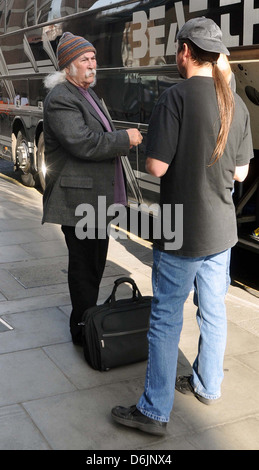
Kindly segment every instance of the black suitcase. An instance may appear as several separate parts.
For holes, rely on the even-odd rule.
[[[112,368],[137,362],[146,360],[148,355],[148,347],[147,334],[149,327],[149,322],[152,296],[142,296],[136,284],[131,278],[124,277],[116,280],[111,294],[104,304],[92,307],[84,312],[82,326],[84,357],[91,367],[97,370],[103,371]],[[132,288],[132,298],[116,300],[115,296],[117,288],[121,283],[130,283]]]

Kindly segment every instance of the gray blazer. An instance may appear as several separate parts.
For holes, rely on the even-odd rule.
[[[116,131],[111,122],[112,132],[107,132],[98,114],[74,85],[67,81],[54,87],[47,96],[44,103],[44,127],[45,157],[47,170],[46,183],[46,189],[43,196],[43,216],[42,223],[47,222],[64,225],[75,226],[80,218],[75,216],[76,207],[80,204],[85,203],[91,204],[97,211],[98,196],[106,196],[107,207],[113,203],[115,162],[115,157],[128,154],[130,145],[128,135],[125,130]],[[106,114],[99,99],[90,88],[89,91],[102,110]]]

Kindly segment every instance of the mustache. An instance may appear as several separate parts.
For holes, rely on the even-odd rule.
[[[86,71],[85,76],[87,78],[91,76],[91,75],[95,75],[93,76],[96,77],[96,70],[95,69],[91,69],[93,70]]]

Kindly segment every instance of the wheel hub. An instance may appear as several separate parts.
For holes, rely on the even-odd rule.
[[[21,169],[25,168],[28,163],[29,159],[29,151],[27,146],[24,142],[22,143],[17,148],[17,153],[16,155],[19,166]]]

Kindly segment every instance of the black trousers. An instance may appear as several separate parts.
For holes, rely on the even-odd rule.
[[[72,308],[70,319],[70,329],[72,338],[75,343],[80,342],[81,338],[81,329],[78,325],[82,318],[83,313],[86,309],[96,305],[98,297],[100,283],[102,278],[105,266],[107,255],[109,240],[108,236],[104,239],[90,239],[86,238],[83,240],[78,239],[75,234],[75,227],[65,226],[61,226],[62,230],[65,236],[66,243],[68,248],[69,259],[68,268],[68,282]]]

